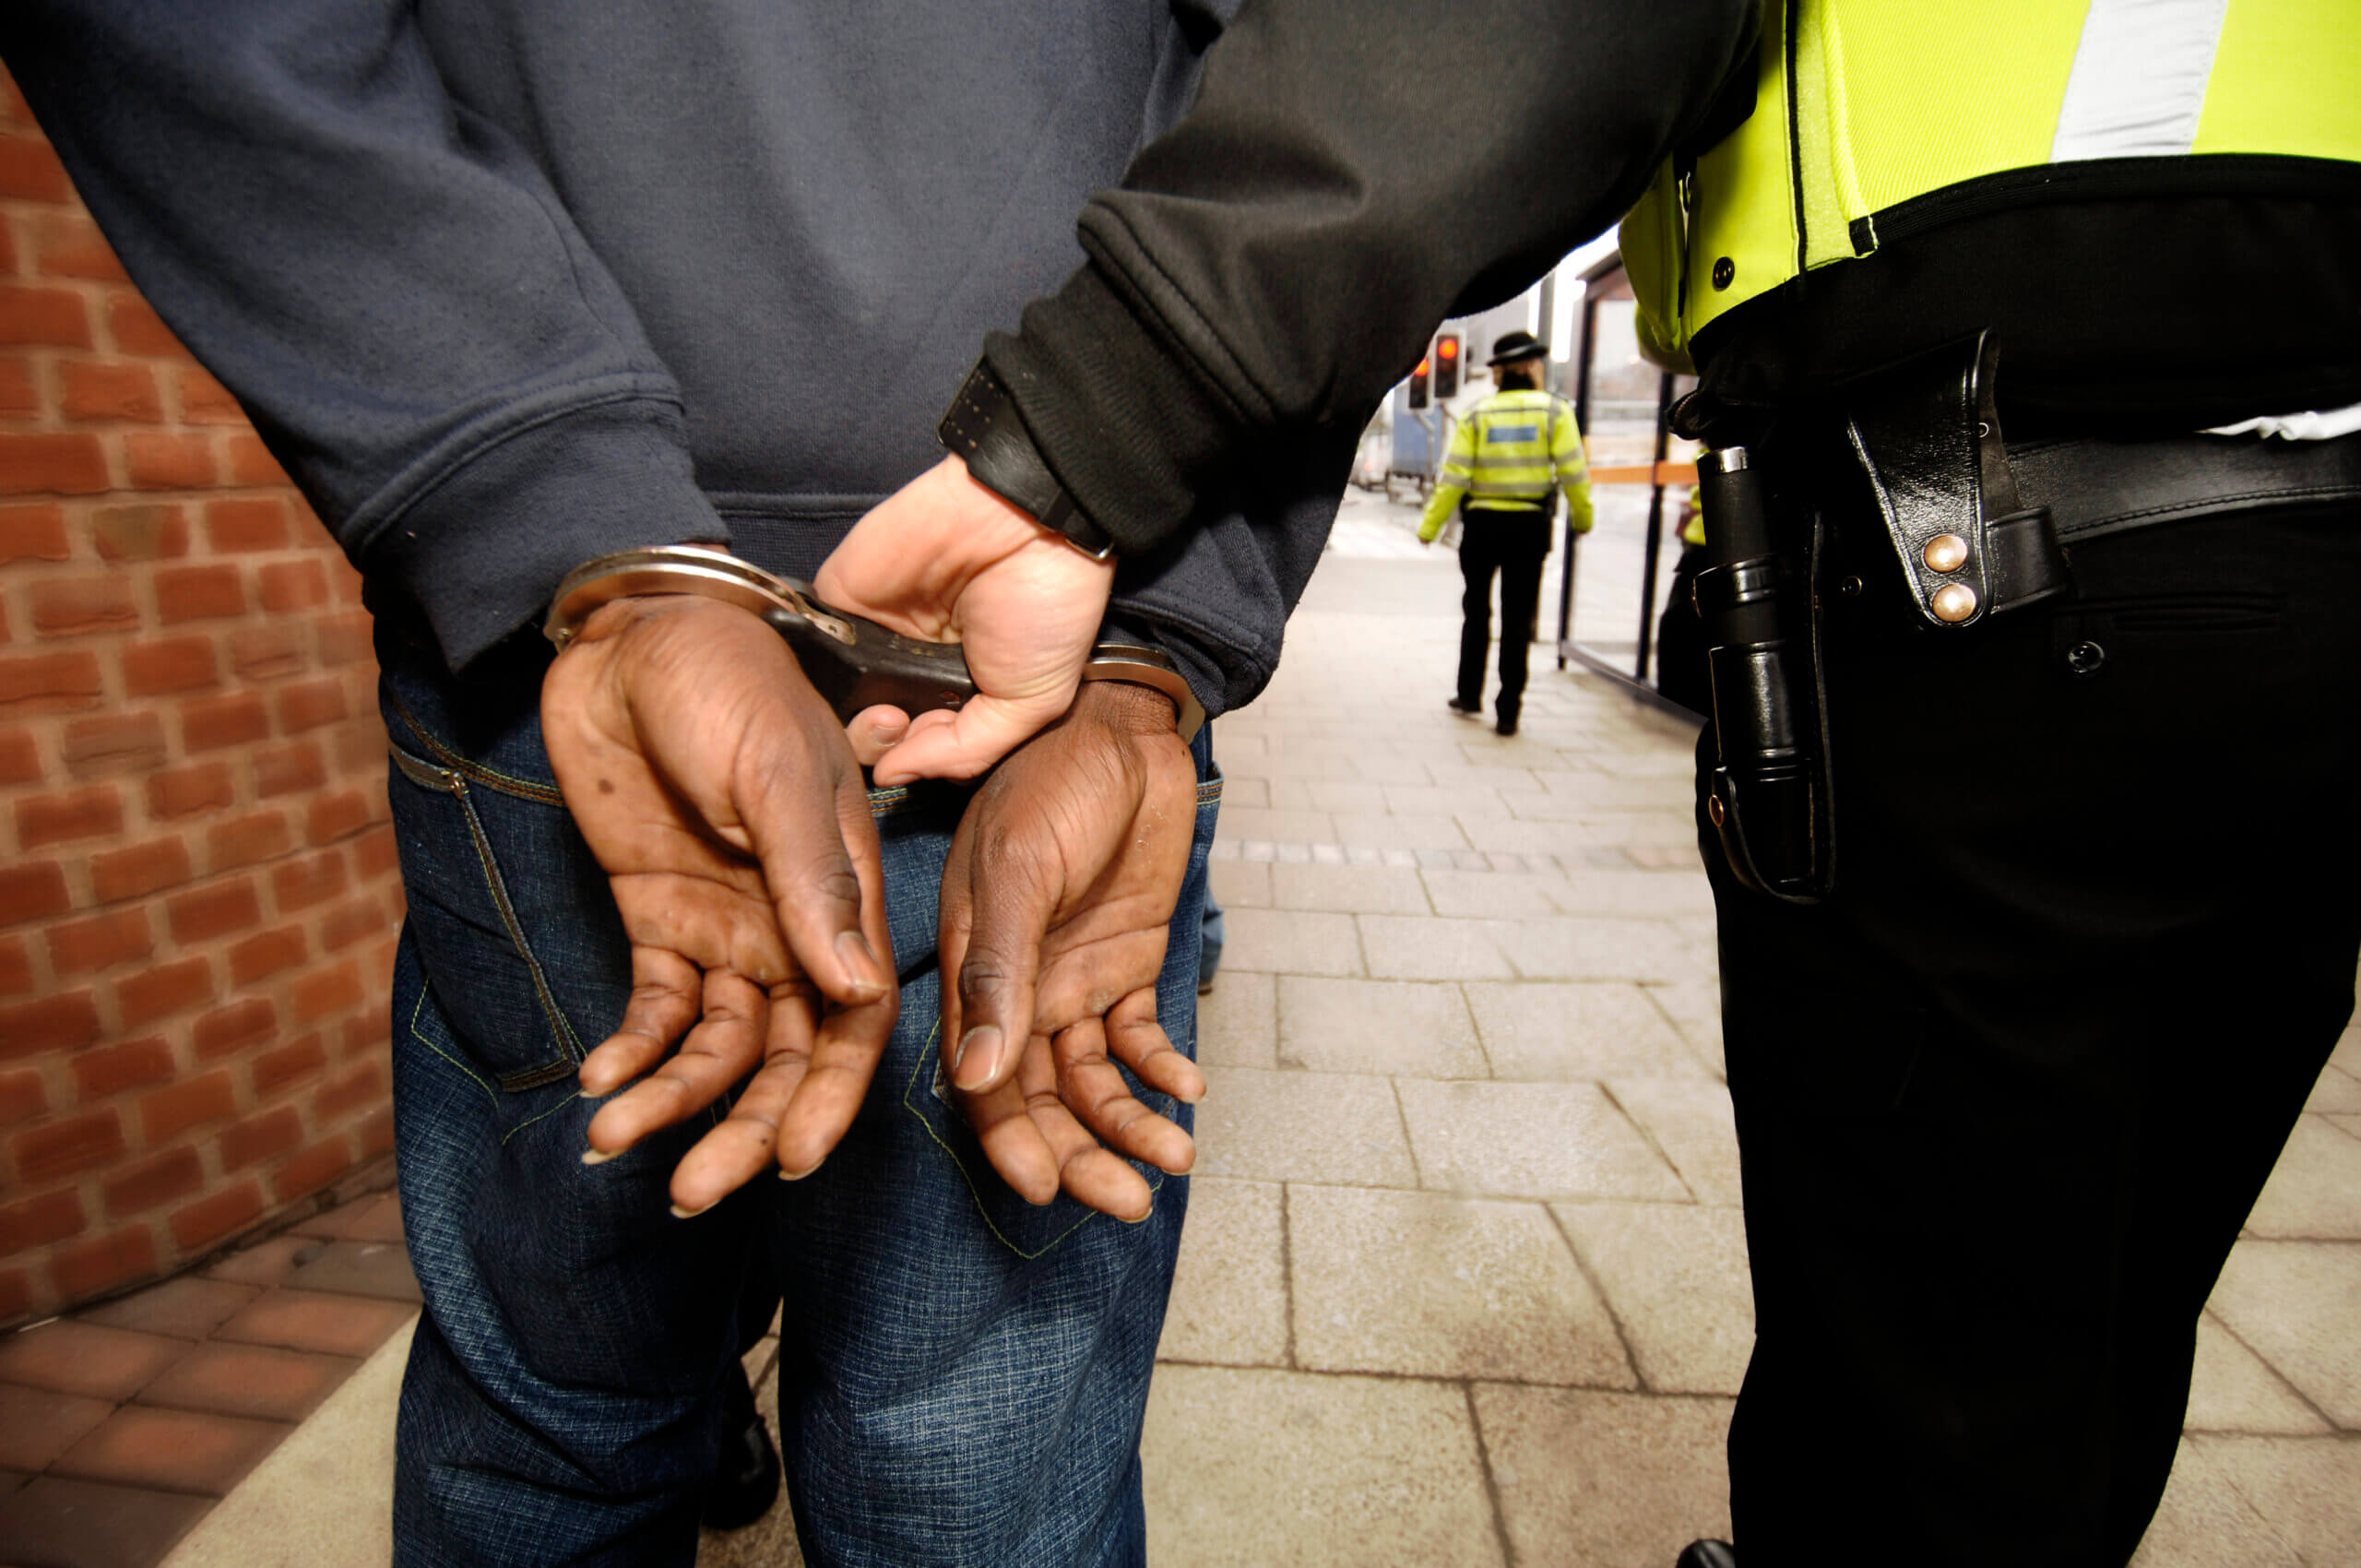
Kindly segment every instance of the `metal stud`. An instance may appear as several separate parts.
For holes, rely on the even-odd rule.
[[[1936,617],[1946,624],[1956,624],[1965,621],[1975,613],[1978,601],[1974,589],[1963,583],[1951,583],[1940,589],[1932,597],[1931,607]]]
[[[1857,575],[1848,575],[1839,581],[1838,590],[1845,598],[1857,598],[1863,593],[1865,587],[1864,579]]]
[[[1726,808],[1718,794],[1710,796],[1707,804],[1707,814],[1712,824],[1717,828],[1725,825],[1726,817]]]
[[[1922,552],[1922,556],[1928,567],[1936,572],[1948,574],[1958,570],[1966,564],[1969,552],[1968,543],[1960,535],[1944,532],[1928,540]]]
[[[1717,291],[1724,291],[1729,288],[1734,280],[1735,269],[1733,258],[1723,256],[1716,259],[1713,265],[1711,275],[1713,287]]]

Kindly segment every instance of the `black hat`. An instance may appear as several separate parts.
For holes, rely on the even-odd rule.
[[[1487,363],[1490,367],[1518,362],[1547,354],[1548,346],[1528,331],[1518,330],[1507,333],[1495,340],[1492,353]]]

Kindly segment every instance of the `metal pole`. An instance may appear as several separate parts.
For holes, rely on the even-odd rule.
[[[1661,375],[1652,470],[1652,493],[1646,537],[1635,679],[1645,685],[1654,629],[1657,576],[1660,564],[1664,492],[1659,471],[1668,457],[1668,414],[1675,377],[1669,371]]]
[[[1572,360],[1575,373],[1574,403],[1578,435],[1585,439],[1589,425],[1591,357],[1593,352],[1597,299],[1586,290],[1582,312],[1579,347]],[[1569,513],[1566,552],[1561,564],[1560,600],[1558,632],[1559,647],[1557,668],[1562,671],[1569,661],[1566,648],[1571,637],[1576,580],[1576,537],[1571,529]]]

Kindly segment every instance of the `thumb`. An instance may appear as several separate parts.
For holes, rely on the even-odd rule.
[[[873,775],[878,785],[899,785],[922,778],[967,778],[978,776],[1067,710],[1073,700],[1076,683],[1069,682],[1054,692],[1015,698],[978,695],[954,713],[925,714],[913,720],[905,738],[883,753],[875,764]]]
[[[1058,892],[1054,848],[1025,837],[983,833],[978,844],[991,847],[992,864],[970,868],[968,928],[956,978],[960,1035],[952,1047],[951,1073],[955,1087],[975,1094],[995,1087],[1014,1072],[1033,1030],[1040,950],[1053,913]]]

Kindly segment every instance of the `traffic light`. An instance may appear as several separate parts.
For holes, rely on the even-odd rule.
[[[1414,410],[1428,408],[1430,401],[1430,357],[1422,357],[1411,374],[1409,384],[1407,407]]]
[[[1442,333],[1435,339],[1432,356],[1434,365],[1433,392],[1437,399],[1447,400],[1455,396],[1459,388],[1460,372],[1461,337],[1456,333]]]

